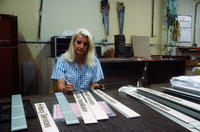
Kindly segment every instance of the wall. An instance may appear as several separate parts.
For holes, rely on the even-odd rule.
[[[40,4],[40,0],[0,0],[0,14],[14,14],[18,16],[18,30],[19,40],[32,41],[44,41],[49,40],[51,35],[60,35],[61,31],[66,29],[70,29],[70,24],[67,25],[68,17],[75,18],[77,14],[83,11],[82,5],[79,3],[82,0],[44,0],[44,4],[48,1],[50,5],[46,13],[50,13],[48,15],[56,21],[60,21],[60,24],[54,24],[54,21],[49,21],[45,20],[45,12],[43,12],[43,18],[42,20],[43,24],[41,28],[41,40],[38,39],[39,14]],[[162,0],[155,0],[154,17],[154,33],[155,37],[151,37],[151,14],[152,8],[151,0],[109,0],[110,7],[109,18],[110,34],[106,37],[110,43],[114,43],[114,35],[119,34],[119,30],[117,14],[117,1],[124,2],[125,8],[124,34],[126,35],[126,43],[131,43],[131,35],[137,35],[150,36],[150,44],[161,44],[162,28],[161,29],[162,21]],[[48,93],[48,89],[46,86],[46,81],[47,83],[46,77],[48,70],[46,67],[48,58],[50,54],[50,44],[29,44],[19,44],[19,60],[20,64],[19,69],[21,71],[21,66],[24,61],[32,61],[36,62],[37,67],[38,83],[38,89],[40,93]],[[99,42],[103,38],[104,38],[102,18],[98,4],[101,0],[84,0],[81,4],[86,4],[83,7],[94,10],[94,13],[98,14],[98,21],[97,26],[89,23],[93,19],[92,11],[89,13],[85,13],[84,17],[81,19],[83,23],[88,25],[88,27],[93,33],[95,38],[100,38],[95,41]],[[178,0],[178,12],[181,14],[192,15],[194,20],[194,8],[196,0]],[[151,49],[151,54],[156,55],[165,54],[167,49],[162,46],[152,46]],[[54,11],[56,10],[60,10],[60,14],[53,14],[53,13],[50,7],[54,7]],[[64,17],[62,21],[56,19],[55,15]],[[196,36],[199,36],[199,32],[200,24],[198,24],[197,32]],[[53,25],[58,30],[50,30]],[[199,37],[197,37],[197,44],[200,41]],[[77,2],[74,6],[70,5],[75,2]],[[92,2],[96,7],[91,7]],[[55,6],[54,2],[61,3],[56,5]],[[67,12],[64,10],[69,8],[70,10]],[[50,24],[45,30],[45,25],[47,25]],[[61,26],[66,23],[66,27]],[[104,48],[113,47],[111,46],[107,46]],[[54,32],[56,34],[48,34]],[[79,26],[71,28],[74,29]],[[100,33],[98,37],[97,33]],[[200,14],[198,12],[198,17]]]
[[[42,40],[49,40],[51,36],[57,35],[61,35],[64,30],[76,30],[77,28],[84,27],[90,30],[90,31],[94,36],[95,42],[101,42],[102,39],[105,39],[105,35],[104,28],[102,21],[102,14],[100,11],[100,0],[84,0],[84,2],[81,0],[60,0],[59,2],[54,0],[44,0],[43,6],[42,23],[42,29],[41,36]],[[124,33],[126,36],[127,43],[131,43],[131,35],[140,35],[151,36],[151,20],[152,4],[151,0],[127,0],[125,1],[121,0],[121,2],[124,2],[125,8],[124,29]],[[114,42],[114,35],[119,34],[119,28],[117,12],[117,0],[110,0],[109,3],[110,7],[109,14],[109,29],[110,31],[107,37],[108,41],[112,43]],[[153,43],[160,43],[159,35],[160,33],[160,19],[161,9],[160,4],[161,6],[161,0],[155,0],[155,30],[156,37],[150,41]]]

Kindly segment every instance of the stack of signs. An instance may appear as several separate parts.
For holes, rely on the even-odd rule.
[[[199,131],[200,131],[200,121],[199,121],[188,116],[176,110],[158,102],[152,99],[149,98],[153,96],[144,97],[148,94],[145,94],[145,96],[141,95],[142,91],[145,92],[143,91],[148,92],[146,91],[156,94],[158,96],[159,92],[153,92],[150,90],[149,89],[147,90],[143,88],[129,87],[131,88],[127,88],[119,89],[120,92],[123,92],[143,102],[143,103],[147,105],[158,112],[162,114],[168,118],[181,125],[189,130],[194,132]],[[164,97],[172,100],[172,98],[177,101],[181,101],[177,98],[171,97],[167,95],[168,96]]]
[[[131,118],[140,117],[140,115],[126,106],[121,103],[115,99],[105,93],[100,90],[97,89],[92,91],[103,99],[109,104],[117,110],[128,118]]]
[[[86,100],[88,105],[92,111],[94,115],[97,120],[102,120],[109,119],[109,117],[107,115],[101,108],[97,102],[89,91],[87,92],[83,92],[83,95]]]
[[[75,93],[73,94],[76,101],[80,110],[81,114],[85,124],[88,124],[97,123],[97,121],[93,114],[88,105],[84,99],[81,93]]]
[[[200,119],[200,105],[193,102],[182,99],[168,94],[165,94],[165,93],[150,89],[146,88],[139,88],[137,89],[137,93],[138,93],[145,96],[150,98],[161,103],[173,108],[184,113],[194,117]]]

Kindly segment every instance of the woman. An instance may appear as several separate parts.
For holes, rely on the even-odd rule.
[[[56,80],[57,80],[58,86],[58,91],[65,92],[83,91],[92,90],[96,87],[103,87],[103,85],[99,85],[97,82],[104,78],[104,77],[101,66],[99,61],[95,56],[95,49],[91,34],[88,30],[84,29],[78,29],[72,37],[68,50],[58,58],[56,63],[52,74],[51,79]]]

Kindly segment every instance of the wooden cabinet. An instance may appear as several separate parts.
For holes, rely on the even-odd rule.
[[[19,91],[19,83],[18,64],[18,48],[17,25],[17,16],[10,15],[6,15],[0,14],[0,63],[1,61],[0,70],[0,83],[1,85],[0,90],[1,90],[0,94],[0,98],[3,97],[9,97],[12,95],[10,94],[18,93]]]

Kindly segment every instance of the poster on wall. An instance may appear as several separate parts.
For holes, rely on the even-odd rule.
[[[180,36],[178,42],[183,43],[190,43],[192,40],[192,16],[190,15],[178,15],[178,20],[180,24]]]

